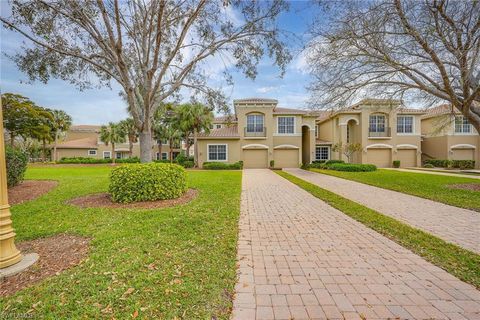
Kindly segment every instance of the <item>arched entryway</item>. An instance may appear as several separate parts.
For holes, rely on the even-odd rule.
[[[302,129],[302,164],[310,164],[311,162],[311,158],[310,141],[310,133],[311,135],[310,129],[307,125],[303,125],[301,129]]]

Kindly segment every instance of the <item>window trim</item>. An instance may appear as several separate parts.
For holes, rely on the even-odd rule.
[[[220,129],[224,126],[222,124],[215,124],[215,129]]]
[[[112,159],[111,151],[103,151],[103,159],[108,159]],[[107,158],[105,156],[106,153],[110,156]]]
[[[87,155],[90,156],[97,156],[97,150],[93,149],[91,149],[87,151]],[[89,152],[93,151],[94,153],[92,154]]]
[[[415,117],[412,115],[397,115],[397,121],[396,125],[397,135],[415,135]],[[412,118],[412,132],[398,132],[398,121],[400,117],[404,117],[402,118],[408,117]],[[405,124],[403,124],[404,130],[405,128]]]
[[[331,159],[331,146],[325,145],[316,145],[315,148],[315,160],[318,161],[323,161],[321,160],[327,161]],[[328,152],[328,158],[326,159],[321,159],[317,158],[317,148],[327,148]]]
[[[369,124],[368,128],[369,132],[378,133],[383,133],[387,132],[388,124],[386,115],[381,113],[374,113],[369,115]],[[383,122],[383,131],[379,131],[378,128],[378,117],[383,117],[384,121]],[[375,131],[372,130],[371,123],[372,125],[371,119],[372,117],[376,117],[375,126]]]
[[[265,124],[265,115],[262,113],[258,113],[254,112],[256,113],[250,113],[246,114],[245,125],[247,134],[248,133],[260,133],[264,132]],[[256,117],[260,116],[262,118],[262,122],[261,131],[257,131],[257,123],[255,120],[253,125],[254,129],[253,131],[249,131],[248,126],[249,123],[247,118],[251,116],[255,116]]]
[[[277,130],[276,134],[278,135],[285,136],[292,135],[296,135],[296,116],[277,116]],[[280,128],[279,122],[280,118],[293,118],[293,132],[291,133],[280,133],[279,130],[279,126]]]
[[[207,161],[210,162],[228,162],[228,144],[222,143],[217,143],[215,144],[207,144]],[[225,160],[211,159],[210,160],[210,156],[209,147],[212,146],[225,146],[226,152],[226,158]]]
[[[473,125],[468,121],[465,116],[461,115],[456,115],[454,116],[453,127],[453,131],[455,135],[471,135],[475,134]],[[461,118],[462,119],[462,123],[461,128],[462,126],[462,131],[458,131],[456,130],[457,128],[456,122],[457,118]],[[466,125],[470,126],[469,127],[469,131],[468,132],[464,131],[463,130]],[[463,124],[463,122],[466,118],[467,122],[467,124]]]

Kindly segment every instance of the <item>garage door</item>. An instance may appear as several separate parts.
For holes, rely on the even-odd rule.
[[[452,159],[455,160],[474,160],[474,150],[476,149],[452,149],[453,154],[452,155]]]
[[[264,149],[258,150],[250,150],[246,149],[248,150],[243,150],[244,160],[244,168],[267,168],[267,160],[268,150]]]
[[[299,167],[299,150],[297,149],[280,149],[274,151],[274,154],[275,168],[295,168]]]
[[[373,164],[380,168],[385,167],[391,167],[391,149],[384,148],[386,149],[368,149],[367,152],[367,163],[369,164]]]
[[[417,153],[416,149],[399,149],[396,156],[396,159],[400,161],[400,166],[403,167],[416,167],[417,165]]]

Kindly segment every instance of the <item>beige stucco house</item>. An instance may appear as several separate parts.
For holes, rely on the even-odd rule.
[[[200,167],[206,162],[215,161],[229,163],[234,163],[242,160],[245,168],[268,168],[272,160],[275,168],[298,167],[303,163],[309,163],[315,158],[315,120],[318,116],[318,113],[295,109],[291,109],[278,107],[278,101],[273,99],[250,98],[234,100],[235,116],[216,118],[209,133],[200,133],[198,140],[199,162]]]
[[[66,157],[85,157],[99,159],[109,159],[114,156],[118,159],[129,158],[129,145],[127,137],[126,143],[116,144],[114,155],[111,154],[111,145],[106,145],[99,139],[101,126],[93,125],[73,125],[66,133],[63,139],[57,144],[57,160]],[[169,160],[169,155],[170,147],[167,140],[162,142],[162,150],[160,154],[157,141],[152,141],[152,155],[154,159],[160,159]],[[140,157],[140,151],[139,142],[133,144],[133,148],[132,157]],[[172,149],[173,158],[183,150],[185,146],[179,144]],[[53,145],[52,152],[53,154]]]
[[[393,160],[400,160],[400,167],[413,167],[421,165],[421,115],[425,113],[421,110],[405,108],[399,100],[365,99],[354,105],[336,112],[325,113],[316,120],[316,159],[323,160],[330,159],[347,160],[345,155],[339,152],[333,152],[331,147],[338,143],[359,143],[363,149],[353,154],[351,163],[365,163],[374,164],[379,167],[392,167]]]
[[[422,117],[421,122],[423,139],[422,144],[423,160],[431,159],[452,160],[475,160],[477,169],[479,167],[480,153],[480,136],[477,131],[459,111],[450,105],[445,104],[431,109]]]

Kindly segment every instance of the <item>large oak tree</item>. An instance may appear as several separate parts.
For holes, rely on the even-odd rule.
[[[61,78],[84,88],[92,84],[92,75],[96,76],[96,84],[109,85],[112,80],[121,85],[122,92],[139,133],[141,156],[141,161],[151,161],[151,129],[153,115],[160,104],[187,88],[191,95],[203,94],[206,102],[212,106],[225,105],[221,91],[209,87],[207,82],[206,61],[214,56],[219,64],[223,59],[229,59],[250,78],[256,77],[256,67],[261,57],[268,54],[283,71],[291,57],[284,42],[283,33],[277,24],[277,17],[289,6],[283,1],[199,0],[133,0],[120,2],[116,0],[35,0],[25,1],[11,0],[11,15],[0,17],[5,26],[29,39],[29,44],[12,57],[20,68],[34,80],[48,81],[52,77]]]
[[[330,22],[316,24],[313,28],[314,39],[310,44],[307,50],[314,80],[310,87],[314,104],[335,108],[343,107],[365,95],[383,98],[398,98],[408,100],[420,100],[428,106],[440,102],[447,102],[457,109],[480,131],[480,0],[459,1],[437,0],[380,0],[380,1],[337,3],[343,6],[336,6],[329,2],[323,2],[329,10],[336,10]]]

